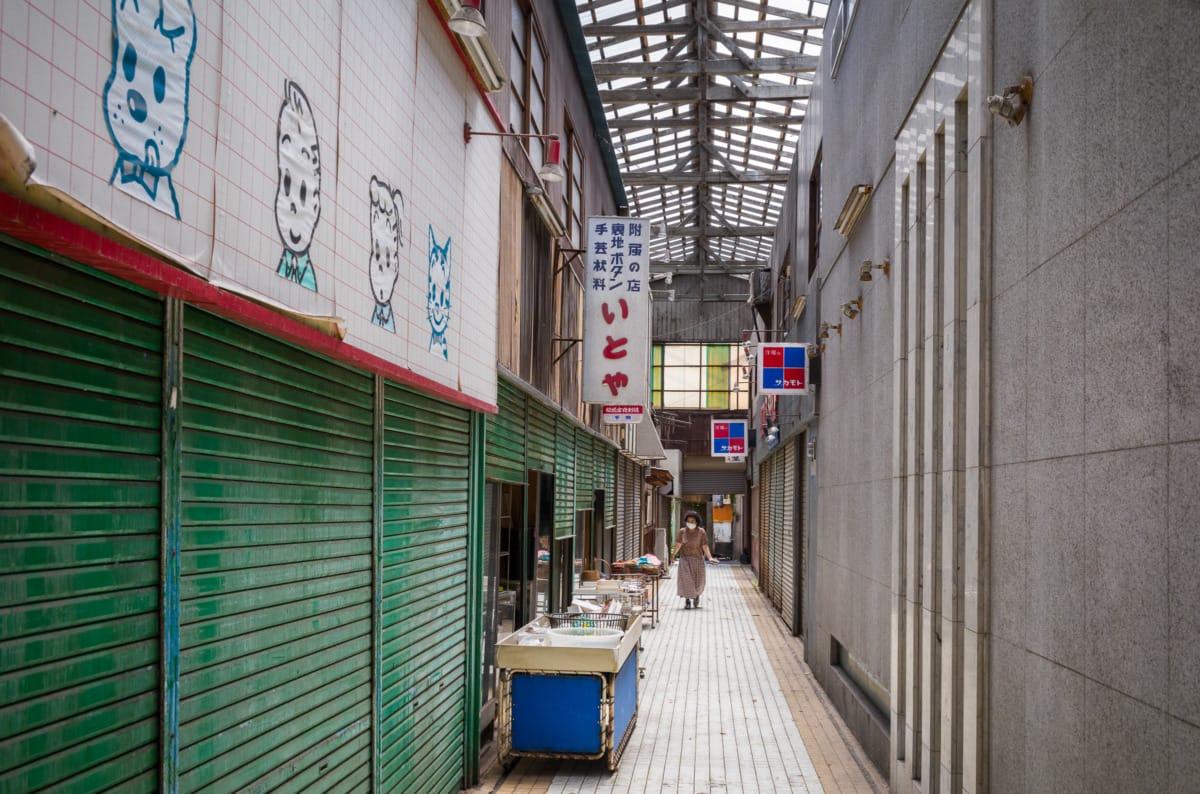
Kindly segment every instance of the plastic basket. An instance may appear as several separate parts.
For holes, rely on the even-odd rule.
[[[623,614],[571,613],[547,613],[551,628],[582,627],[623,629],[628,616]]]

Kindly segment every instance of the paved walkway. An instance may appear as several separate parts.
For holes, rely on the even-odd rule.
[[[484,772],[484,779],[474,792],[525,794],[583,794],[625,792],[692,794],[767,794],[771,792],[883,792],[888,790],[803,663],[801,642],[790,636],[780,618],[756,587],[750,567],[727,563],[708,569],[708,585],[699,610],[683,610],[683,601],[675,596],[675,579],[661,581],[662,619],[656,628],[643,629],[645,678],[641,683],[638,722],[617,772],[608,775],[602,762],[520,759],[506,775],[494,766]]]

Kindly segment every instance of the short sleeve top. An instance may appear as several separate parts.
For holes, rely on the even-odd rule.
[[[701,526],[693,530],[684,527],[679,530],[678,539],[681,544],[679,556],[701,557],[705,557],[703,549],[708,543],[706,531]]]

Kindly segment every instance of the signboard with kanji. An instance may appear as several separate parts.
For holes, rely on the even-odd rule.
[[[621,217],[589,217],[587,247],[584,257],[586,263],[583,352],[583,401],[596,404],[646,405],[649,400],[649,358],[650,336],[649,287],[649,224],[635,218]]]
[[[757,359],[758,383],[758,393],[770,395],[806,395],[808,391],[808,359],[806,345],[802,343],[763,343],[758,346]]]
[[[642,420],[644,412],[644,405],[603,405],[602,410],[602,419],[604,424],[636,424]]]
[[[712,419],[711,439],[712,447],[711,455],[722,457],[733,455],[744,455],[747,451],[747,421],[743,419]]]

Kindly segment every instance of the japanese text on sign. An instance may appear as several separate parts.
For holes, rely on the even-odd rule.
[[[759,394],[790,395],[804,395],[808,393],[808,359],[806,345],[801,343],[764,343],[759,345],[757,358],[758,364],[758,390]]]
[[[746,454],[747,420],[723,420],[713,419],[711,427],[711,456],[717,456],[742,455]]]
[[[584,374],[583,397],[586,402],[605,404],[645,404],[648,398],[649,303],[648,277],[648,226],[638,219],[619,217],[589,217],[587,250],[588,276],[585,283],[584,352]]]

